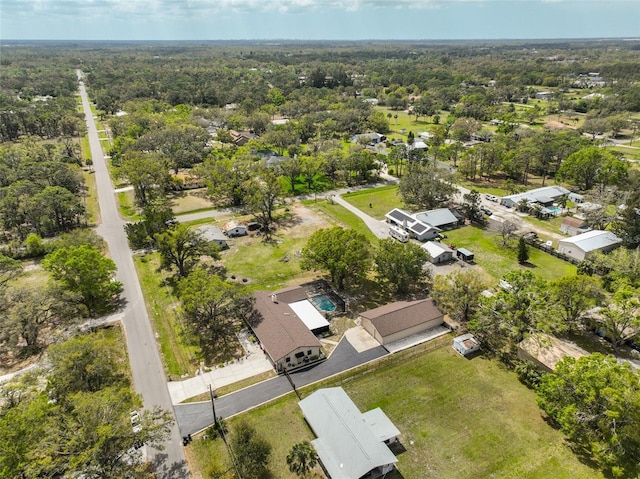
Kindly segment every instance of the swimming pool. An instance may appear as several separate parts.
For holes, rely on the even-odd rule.
[[[546,208],[552,212],[557,215],[557,214],[561,213],[562,209],[559,207],[555,206],[551,206]]]
[[[310,298],[310,301],[320,310],[326,312],[331,312],[335,311],[337,306],[327,295],[321,295]]]

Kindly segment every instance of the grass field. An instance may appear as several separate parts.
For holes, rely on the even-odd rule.
[[[86,187],[86,191],[87,195],[86,200],[86,212],[88,221],[90,225],[98,225],[101,221],[100,208],[97,193],[95,174],[92,172],[83,171],[83,175]]]
[[[124,218],[128,220],[137,221],[141,219],[137,212],[136,208],[134,204],[134,196],[133,191],[124,191],[122,192],[118,192],[116,196],[120,212]]]
[[[400,440],[406,451],[398,455],[398,473],[388,474],[387,479],[440,478],[444,479],[487,478],[574,479],[603,478],[601,474],[580,463],[564,443],[562,435],[545,422],[535,400],[535,394],[517,381],[515,374],[502,368],[499,363],[480,357],[469,360],[457,355],[449,346],[451,338],[445,337],[441,346],[430,352],[410,350],[380,361],[376,366],[350,372],[301,392],[304,397],[319,387],[342,386],[362,412],[380,406],[401,432]],[[287,479],[296,477],[287,469],[285,458],[293,443],[314,438],[297,405],[297,398],[292,394],[230,420],[231,430],[238,419],[248,420],[274,446],[270,467],[275,477]],[[186,449],[192,472],[205,470],[215,463],[223,467],[229,463],[222,441],[196,440]]]
[[[475,262],[497,281],[507,272],[513,270],[529,270],[546,280],[553,280],[563,276],[576,274],[576,267],[555,257],[534,248],[530,247],[530,258],[528,266],[522,266],[517,261],[517,252],[516,243],[513,239],[510,248],[504,248],[500,237],[496,234],[475,226],[466,226],[455,230],[447,231],[447,244],[454,245],[459,248],[464,247],[472,251],[475,255]]]
[[[173,294],[170,287],[162,283],[165,275],[158,273],[160,258],[158,252],[142,256],[133,256],[148,312],[151,317],[165,367],[168,374],[178,377],[186,373],[192,374],[199,365],[197,354],[198,348],[187,342],[182,334],[176,311],[180,301]]]
[[[369,241],[373,242],[377,241],[376,237],[362,220],[358,217],[342,206],[335,203],[323,200],[319,201],[308,200],[303,202],[304,205],[324,214],[325,217],[335,224],[347,228],[351,228],[365,235]],[[329,223],[325,227],[331,226]]]
[[[355,207],[365,212],[374,218],[382,220],[388,212],[397,207],[402,208],[404,204],[398,194],[398,185],[389,185],[382,187],[358,191],[342,195],[342,197]]]

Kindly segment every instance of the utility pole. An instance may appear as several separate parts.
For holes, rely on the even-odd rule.
[[[286,368],[284,368],[284,373],[291,385],[294,391],[300,400],[302,399],[298,391],[297,390],[295,385],[288,372]]]

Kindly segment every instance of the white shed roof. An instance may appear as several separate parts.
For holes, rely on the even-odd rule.
[[[307,327],[310,331],[329,326],[329,322],[325,318],[308,300],[302,300],[294,303],[290,303],[289,306]]]
[[[559,244],[572,244],[579,248],[585,252],[595,251],[614,245],[621,243],[622,239],[618,238],[614,233],[607,231],[597,230],[593,230],[588,232],[571,237],[566,239],[560,240]]]
[[[357,479],[363,476],[373,469],[384,465],[396,463],[397,459],[389,449],[379,438],[371,427],[368,420],[358,409],[341,387],[320,389],[298,403],[304,416],[318,438],[312,442],[325,468],[332,479]],[[372,415],[369,419],[376,418]]]
[[[431,258],[435,258],[439,256],[444,253],[449,252],[453,253],[453,250],[446,245],[439,242],[432,242],[430,241],[423,244],[421,248],[425,249]]]

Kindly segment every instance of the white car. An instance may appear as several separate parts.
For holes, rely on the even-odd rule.
[[[499,198],[495,196],[490,194],[486,194],[485,197],[488,200],[494,202],[498,202],[499,200]]]
[[[140,414],[136,411],[132,411],[130,414],[130,419],[131,423],[134,433],[135,433],[139,432],[142,428],[141,423],[141,419]]]

